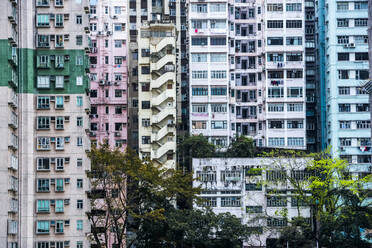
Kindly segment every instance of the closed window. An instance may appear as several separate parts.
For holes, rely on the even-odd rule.
[[[227,129],[227,121],[211,121],[211,129]]]
[[[50,231],[50,224],[49,220],[41,220],[37,221],[36,233],[41,234],[49,233]]]
[[[283,28],[283,21],[281,20],[268,20],[267,23],[267,28],[275,29],[279,29]]]
[[[50,211],[50,201],[48,200],[37,200],[37,212],[40,213],[49,213]]]
[[[37,79],[37,87],[40,88],[50,88],[50,77],[48,76],[38,76]]]
[[[300,20],[287,20],[286,23],[286,28],[302,28],[302,21]]]

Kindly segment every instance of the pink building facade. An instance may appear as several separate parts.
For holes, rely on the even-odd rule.
[[[127,10],[126,1],[118,0],[91,0],[89,19],[90,39],[90,99],[91,103],[90,120],[90,137],[93,144],[109,143],[112,148],[119,147],[124,151],[127,144],[127,82],[128,78],[127,55]]]

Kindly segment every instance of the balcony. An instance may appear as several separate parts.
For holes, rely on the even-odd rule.
[[[17,97],[16,93],[12,92],[10,96],[9,95],[8,103],[11,107],[16,108],[18,107],[18,95]]]

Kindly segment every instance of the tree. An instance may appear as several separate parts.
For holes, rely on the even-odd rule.
[[[107,144],[103,144],[100,148],[94,148],[87,154],[91,160],[91,171],[87,173],[91,183],[91,189],[88,195],[90,199],[91,209],[87,214],[91,224],[91,231],[90,236],[98,248],[104,247],[108,247],[108,243],[112,240],[121,247],[129,247],[136,241],[136,237],[128,242],[126,234],[127,231],[133,231],[139,237],[141,237],[142,228],[146,222],[160,221],[165,219],[165,212],[167,208],[172,208],[176,199],[179,197],[194,199],[199,190],[192,188],[192,175],[183,173],[177,170],[161,168],[150,161],[141,161],[134,151],[128,149],[126,153],[116,150],[111,150]]]
[[[250,138],[243,136],[238,136],[240,137],[236,137],[230,145],[227,151],[227,155],[230,157],[254,157],[256,152],[256,149],[252,138]]]
[[[181,140],[178,148],[179,152],[179,156],[182,158],[181,161],[182,165],[184,166],[186,170],[191,171],[191,168],[192,158],[197,158],[210,157],[214,155],[215,153],[215,149],[216,149],[214,145],[208,142],[208,138],[200,134],[200,135],[189,136],[185,137]]]
[[[361,234],[361,229],[371,229],[372,225],[371,202],[366,201],[370,195],[370,189],[368,189],[368,184],[372,179],[371,174],[365,175],[357,175],[351,172],[347,162],[338,158],[332,158],[328,152],[307,155],[293,151],[286,151],[284,156],[280,153],[274,151],[263,155],[267,157],[273,157],[272,165],[278,170],[287,171],[289,168],[289,172],[283,174],[293,188],[291,194],[296,197],[297,206],[299,217],[302,218],[300,208],[306,206],[311,208],[312,218],[313,222],[307,222],[289,221],[292,225],[285,229],[282,233],[281,239],[296,243],[306,240],[310,240],[322,247],[371,247],[364,239],[363,241]],[[289,158],[304,157],[309,160],[304,168]]]
[[[190,248],[194,247],[201,248],[218,248],[229,247],[233,248],[242,247],[243,240],[248,238],[250,234],[248,228],[242,224],[240,219],[230,214],[231,213],[216,214],[209,209],[198,210],[194,209],[186,209],[182,210],[173,208],[168,210],[166,213],[166,219],[160,221],[148,222],[145,228],[146,228],[147,232],[142,232],[145,236],[139,240],[146,240],[147,242],[137,243],[135,247],[175,247]]]

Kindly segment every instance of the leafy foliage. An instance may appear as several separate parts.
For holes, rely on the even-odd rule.
[[[236,138],[235,138],[231,144],[227,151],[227,155],[230,157],[254,157],[256,152],[256,150],[253,139],[244,136],[240,136]]]

